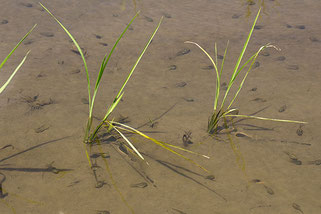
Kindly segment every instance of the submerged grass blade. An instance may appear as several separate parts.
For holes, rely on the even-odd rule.
[[[4,91],[7,86],[11,81],[14,76],[23,64],[25,61],[30,51],[27,52],[27,53],[20,63],[16,68],[9,78],[4,84],[5,85],[1,86],[0,90],[0,94]]]
[[[36,23],[29,31],[25,36],[24,34],[24,36],[11,51],[2,62],[0,65],[0,70],[6,62],[11,56],[20,45],[29,35],[34,29],[37,25]]]
[[[205,53],[210,60],[214,67],[216,74],[217,77],[216,82],[216,90],[214,106],[214,111],[216,110],[219,96],[220,90],[220,74],[219,74],[217,66],[213,59],[205,49],[203,48],[198,44],[194,42],[188,41],[183,42],[186,43],[193,44],[195,45]]]
[[[47,11],[50,16],[57,22],[66,33],[73,42],[81,56],[85,69],[87,80],[88,90],[89,110],[91,107],[91,99],[90,84],[90,80],[87,65],[84,54],[78,43],[72,35],[58,19],[46,8],[43,4],[39,2],[39,3],[43,9]]]
[[[270,121],[283,122],[292,123],[307,124],[307,122],[300,121],[290,120],[277,119],[271,118],[260,117],[256,116],[240,115],[230,115],[226,114],[228,115],[224,115],[224,117],[239,117],[243,118],[256,119]]]
[[[0,65],[0,70],[3,66],[15,51],[20,45],[28,36],[33,30],[37,25],[36,23],[29,31],[28,33],[24,35],[24,36],[11,51],[5,58]],[[0,90],[0,94],[2,93],[11,81],[12,79],[20,68],[26,59],[30,51],[28,51],[25,56],[20,63],[16,68],[13,73],[12,73],[7,81],[1,86]]]

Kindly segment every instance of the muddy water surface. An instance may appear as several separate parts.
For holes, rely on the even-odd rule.
[[[102,117],[161,17],[165,16],[162,25],[127,86],[123,99],[112,116],[123,119],[126,124],[136,127],[155,138],[209,156],[210,160],[190,154],[183,153],[210,171],[205,172],[196,166],[137,136],[128,136],[145,157],[149,165],[140,162],[123,147],[121,140],[105,136],[101,149],[94,145],[90,154],[94,166],[90,169],[82,142],[88,110],[86,77],[81,59],[68,37],[51,17],[43,11],[36,1],[1,0],[0,17],[0,58],[3,59],[25,33],[37,22],[37,27],[2,69],[0,79],[2,84],[29,49],[31,53],[22,68],[0,98],[0,180],[2,188],[0,203],[1,213],[105,214],[132,213],[205,213],[321,213],[321,174],[320,93],[321,89],[320,56],[321,39],[320,20],[321,2],[314,0],[301,1],[297,0],[234,1],[202,0],[171,1],[129,0],[73,0],[67,1],[59,0],[42,2],[65,24],[84,50],[93,84],[103,57],[137,11],[141,13],[118,45],[103,77],[101,87],[97,97],[94,115],[98,119]],[[209,60],[196,46],[183,43],[187,40],[197,42],[213,55],[216,41],[220,63],[228,39],[230,44],[224,68],[222,87],[223,91],[260,5],[263,9],[248,47],[246,58],[265,43],[272,43],[282,50],[266,49],[259,57],[233,106],[239,108],[241,114],[306,121],[307,125],[292,124],[252,120],[234,120],[236,130],[230,134],[222,133],[213,139],[206,132],[208,118],[212,111],[215,89],[215,74]],[[95,126],[100,121],[94,119]]]

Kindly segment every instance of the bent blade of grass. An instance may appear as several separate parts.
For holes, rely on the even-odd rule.
[[[25,61],[30,51],[28,51],[25,56],[20,63],[16,68],[12,74],[11,74],[9,78],[5,83],[0,89],[0,94],[4,91],[7,86],[11,81],[12,79],[23,64]]]
[[[142,160],[146,160],[144,158],[136,148],[128,139],[127,137],[122,134],[122,132],[121,132],[114,126],[113,125],[113,129],[117,131],[120,135],[127,143],[135,152]],[[111,123],[110,125],[112,125]]]
[[[194,44],[195,45],[205,53],[210,60],[213,65],[214,66],[217,78],[216,81],[216,91],[214,105],[214,111],[216,110],[219,96],[220,90],[220,77],[216,64],[213,59],[205,49],[201,47],[198,43],[190,41],[185,41],[184,43]]]
[[[29,31],[28,33],[24,35],[24,36],[11,51],[2,62],[0,65],[0,70],[6,62],[15,51],[20,45],[29,35],[34,29],[37,25],[36,23]]]
[[[243,115],[229,115],[227,114],[223,116],[228,117],[239,117],[243,118],[256,119],[270,121],[283,122],[292,123],[307,124],[307,122],[302,121],[286,120],[280,119],[268,118],[255,116]]]
[[[157,140],[148,136],[141,132],[131,127],[121,123],[116,122],[112,122],[120,127],[117,128],[121,128],[124,127],[126,131],[127,130],[131,130],[130,131],[135,133],[153,142],[157,145],[160,146],[174,154],[190,162],[196,166],[207,172],[208,172],[208,170],[197,163],[191,159],[173,150],[166,145],[169,145],[165,143]],[[203,157],[209,158],[207,156],[203,155]],[[178,148],[177,146],[173,146],[173,147]],[[193,153],[192,151],[189,152]]]
[[[130,72],[119,91],[115,98],[113,102],[108,109],[102,121],[97,127],[94,131],[90,138],[90,140],[93,140],[101,127],[102,127],[103,124],[116,107],[121,99],[124,93],[123,91],[125,87],[133,73],[141,59],[157,32],[162,22],[163,18],[162,16],[156,28],[152,34],[149,40],[140,54],[137,60],[132,68]]]
[[[39,3],[43,9],[45,9],[52,18],[57,22],[70,38],[73,42],[81,56],[82,60],[84,64],[87,80],[88,89],[89,105],[89,110],[91,107],[91,101],[90,84],[90,80],[87,65],[83,52],[78,43],[72,35],[58,19],[46,8],[43,4],[39,2]]]
[[[261,9],[262,8],[260,8],[257,14],[251,29],[249,33],[246,41],[244,45],[240,55],[235,66],[232,77],[231,78],[226,91],[222,102],[221,104],[221,108],[223,108],[224,104],[224,103],[229,92],[231,87],[232,87],[233,83],[234,83],[235,77],[237,74],[238,69],[245,52],[250,39],[254,29],[256,23],[260,13]]]

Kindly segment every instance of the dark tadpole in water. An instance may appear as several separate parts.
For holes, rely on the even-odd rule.
[[[180,50],[182,51],[177,52],[176,56],[182,56],[187,54],[190,53],[190,49],[184,48],[186,49]]]
[[[276,61],[285,61],[286,59],[286,57],[284,56],[280,56],[276,58]]]
[[[289,70],[299,70],[299,66],[294,64],[290,65],[288,65],[287,68]]]
[[[1,24],[7,24],[8,22],[8,20],[5,20],[5,19],[1,21]]]
[[[297,210],[303,214],[304,214],[304,213],[301,208],[300,205],[299,205],[295,203],[293,203],[292,206],[295,210]]]
[[[187,83],[183,81],[184,82],[180,82],[175,85],[177,87],[181,88],[186,86],[187,84]]]
[[[281,113],[285,111],[287,108],[287,107],[288,106],[284,105],[280,107],[278,111]]]
[[[169,70],[176,70],[177,68],[177,66],[175,65],[170,65],[169,68]]]
[[[47,37],[54,37],[54,33],[50,32],[41,32],[40,35]]]
[[[303,30],[304,28],[305,30],[305,25],[296,25],[295,28]]]

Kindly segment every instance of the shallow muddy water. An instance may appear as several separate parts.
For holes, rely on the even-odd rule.
[[[183,147],[211,157],[207,159],[191,154],[184,154],[210,171],[209,173],[140,137],[128,135],[130,139],[143,154],[149,165],[140,162],[123,148],[120,139],[111,138],[103,140],[101,147],[93,146],[90,155],[95,166],[91,169],[88,163],[82,141],[88,113],[86,76],[81,59],[68,37],[54,20],[38,5],[38,1],[1,0],[0,15],[0,58],[3,59],[29,29],[37,22],[37,27],[17,50],[1,71],[0,82],[4,82],[28,50],[32,50],[25,63],[0,98],[0,179],[2,190],[0,202],[0,213],[106,214],[135,213],[207,214],[250,213],[321,213],[321,168],[320,97],[321,85],[320,59],[321,37],[320,20],[321,2],[316,0],[273,0],[258,1],[234,0],[226,1],[210,0],[160,1],[140,0],[42,1],[71,32],[85,51],[92,84],[96,77],[104,54],[109,51],[120,34],[137,11],[142,11],[118,45],[105,72],[96,100],[94,112],[94,126],[102,118],[161,17],[165,16],[160,28],[125,89],[125,94],[112,117],[125,119],[126,123],[161,141]],[[238,108],[241,114],[309,122],[303,125],[244,119],[234,119],[236,131],[230,134],[222,133],[213,138],[207,135],[207,121],[212,111],[215,92],[215,73],[208,58],[195,46],[183,42],[192,41],[199,43],[213,56],[215,41],[218,48],[218,55],[222,57],[228,39],[229,47],[222,78],[224,90],[260,5],[263,9],[246,52],[246,59],[267,42],[275,45],[282,50],[266,49],[258,58],[233,106]]]

